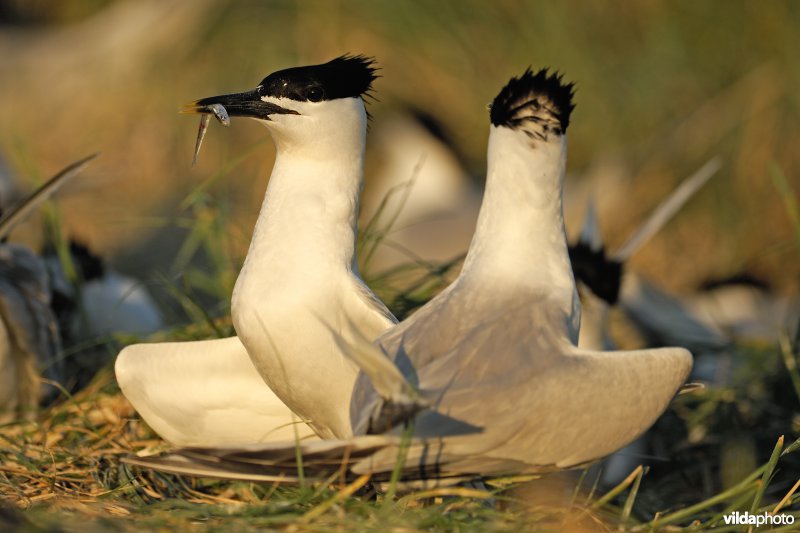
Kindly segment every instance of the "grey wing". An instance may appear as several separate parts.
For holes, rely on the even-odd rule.
[[[76,175],[91,161],[99,154],[93,154],[74,163],[63,169],[30,195],[15,205],[0,218],[0,238],[5,238],[12,229],[29,214],[40,205],[58,191],[59,188]]]
[[[581,350],[571,346],[565,348],[564,357],[566,361],[561,378],[547,383],[546,388],[553,397],[548,406],[558,413],[559,420],[552,420],[550,426],[553,432],[560,433],[560,438],[549,442],[554,450],[560,448],[559,456],[553,455],[557,467],[568,467],[598,459],[624,447],[644,433],[665,410],[687,380],[692,367],[692,356],[687,350],[680,348],[665,348],[625,351],[597,351]]]
[[[420,388],[416,369],[421,368],[448,350],[450,339],[458,335],[456,321],[447,320],[448,315],[440,313],[440,309],[446,304],[452,285],[402,323],[387,329],[375,340],[375,344],[382,355],[393,362],[408,385],[415,389]],[[380,413],[388,406],[374,386],[368,372],[364,372],[364,364],[358,363],[362,370],[357,378],[351,399],[350,413],[355,435],[365,434],[371,430],[371,420],[386,417]],[[398,382],[395,386],[399,390],[404,386]]]
[[[382,333],[374,343],[395,365],[407,382],[418,391],[428,403],[439,403],[441,389],[453,387],[455,381],[470,387],[484,379],[487,373],[506,372],[506,363],[514,364],[510,358],[498,359],[482,356],[482,350],[491,350],[496,343],[515,338],[520,343],[530,332],[530,322],[537,311],[537,305],[542,303],[542,296],[528,294],[513,298],[511,303],[505,299],[488,298],[477,292],[466,291],[458,294],[457,283],[450,286],[406,320]],[[368,374],[362,371],[356,381],[351,403],[351,416],[356,434],[363,434],[370,429],[369,419],[386,418],[380,411],[392,408],[376,390]],[[524,320],[508,321],[509,316],[525,318]]]
[[[431,411],[480,428],[480,433],[465,434],[428,441],[424,447],[411,448],[409,464],[419,461],[418,467],[451,472],[469,468],[488,469],[470,473],[534,472],[575,466],[603,457],[625,446],[645,431],[662,413],[685,381],[692,365],[690,352],[680,348],[609,352],[580,350],[567,341],[566,335],[558,333],[557,315],[548,316],[544,305],[498,315],[482,327],[477,327],[453,346],[452,350],[418,371],[421,389],[439,398],[431,400]],[[391,450],[385,450],[374,455],[357,467],[361,471],[379,471],[392,467]],[[418,424],[430,411],[419,415]]]
[[[492,383],[453,393],[440,409],[453,417],[483,428],[479,433],[428,439],[422,445],[411,445],[405,465],[412,470],[457,474],[492,475],[510,473],[533,473],[575,467],[601,458],[623,448],[647,430],[664,411],[684,381],[691,367],[689,353],[682,349],[656,349],[634,352],[577,352],[567,356],[568,362],[537,379],[524,384],[510,380],[506,384]],[[388,471],[394,466],[396,451],[390,447],[373,454],[353,467],[356,473]]]

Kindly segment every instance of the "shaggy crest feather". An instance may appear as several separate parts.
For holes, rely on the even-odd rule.
[[[568,128],[570,115],[575,106],[572,101],[574,93],[574,83],[563,83],[561,75],[556,72],[552,74],[545,68],[533,73],[529,67],[519,78],[513,77],[496,97],[491,105],[490,119],[493,126],[505,126],[513,129],[522,128],[530,135],[546,140],[548,134],[563,135]]]
[[[365,96],[372,88],[372,83],[377,77],[374,59],[361,55],[343,55],[323,64],[290,68],[274,72],[262,80],[256,89],[261,96],[284,97],[299,101],[318,101]]]

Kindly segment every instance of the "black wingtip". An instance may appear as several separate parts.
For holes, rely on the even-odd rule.
[[[531,122],[538,124],[545,134],[549,133],[564,134],[568,128],[571,113],[575,107],[573,102],[574,90],[574,83],[564,83],[562,75],[557,72],[550,73],[549,69],[544,68],[534,73],[530,67],[519,77],[513,77],[499,93],[491,105],[490,120],[493,125],[515,128]]]

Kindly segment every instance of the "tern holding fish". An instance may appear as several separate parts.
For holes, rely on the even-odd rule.
[[[362,96],[370,90],[375,73],[372,60],[359,56],[343,56],[324,64],[282,70],[269,75],[252,91],[203,99],[185,107],[183,111],[215,115],[222,123],[227,116],[252,118],[268,128],[277,146],[277,156],[247,257],[233,292],[232,315],[238,337],[209,341],[134,345],[120,352],[116,365],[117,378],[126,397],[158,433],[175,444],[216,445],[286,439],[299,427],[300,437],[311,435],[311,429],[297,421],[305,421],[319,436],[347,438],[353,434],[349,417],[350,396],[359,368],[344,355],[339,338],[353,338],[352,326],[372,339],[396,321],[360,278],[354,257],[358,198],[363,179],[363,164],[367,119]],[[319,320],[320,315],[337,324],[333,330]]]

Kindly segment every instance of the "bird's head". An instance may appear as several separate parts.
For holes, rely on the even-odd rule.
[[[523,132],[534,141],[540,140],[547,141],[552,137],[559,137],[565,134],[569,125],[570,115],[575,106],[572,101],[574,92],[574,84],[564,82],[558,73],[549,73],[546,68],[533,73],[529,67],[520,77],[513,77],[496,97],[490,107],[490,119],[493,126],[504,127]]]
[[[562,76],[544,69],[534,72],[528,67],[520,77],[512,77],[500,91],[489,106],[490,130],[488,151],[487,182],[491,174],[499,173],[505,183],[515,179],[521,180],[520,186],[528,187],[532,183],[536,184],[537,203],[561,206],[560,196],[566,162],[566,132],[574,106],[573,101],[574,84],[563,82]],[[524,201],[534,201],[530,198]]]
[[[213,104],[222,105],[230,117],[247,117],[258,121],[267,127],[278,145],[307,146],[319,151],[327,144],[335,146],[351,135],[363,139],[366,129],[366,113],[362,97],[370,92],[372,83],[376,77],[374,61],[367,57],[345,55],[323,64],[290,68],[274,72],[265,78],[252,91],[215,96],[201,99],[186,105],[182,111],[186,113],[213,113]]]

